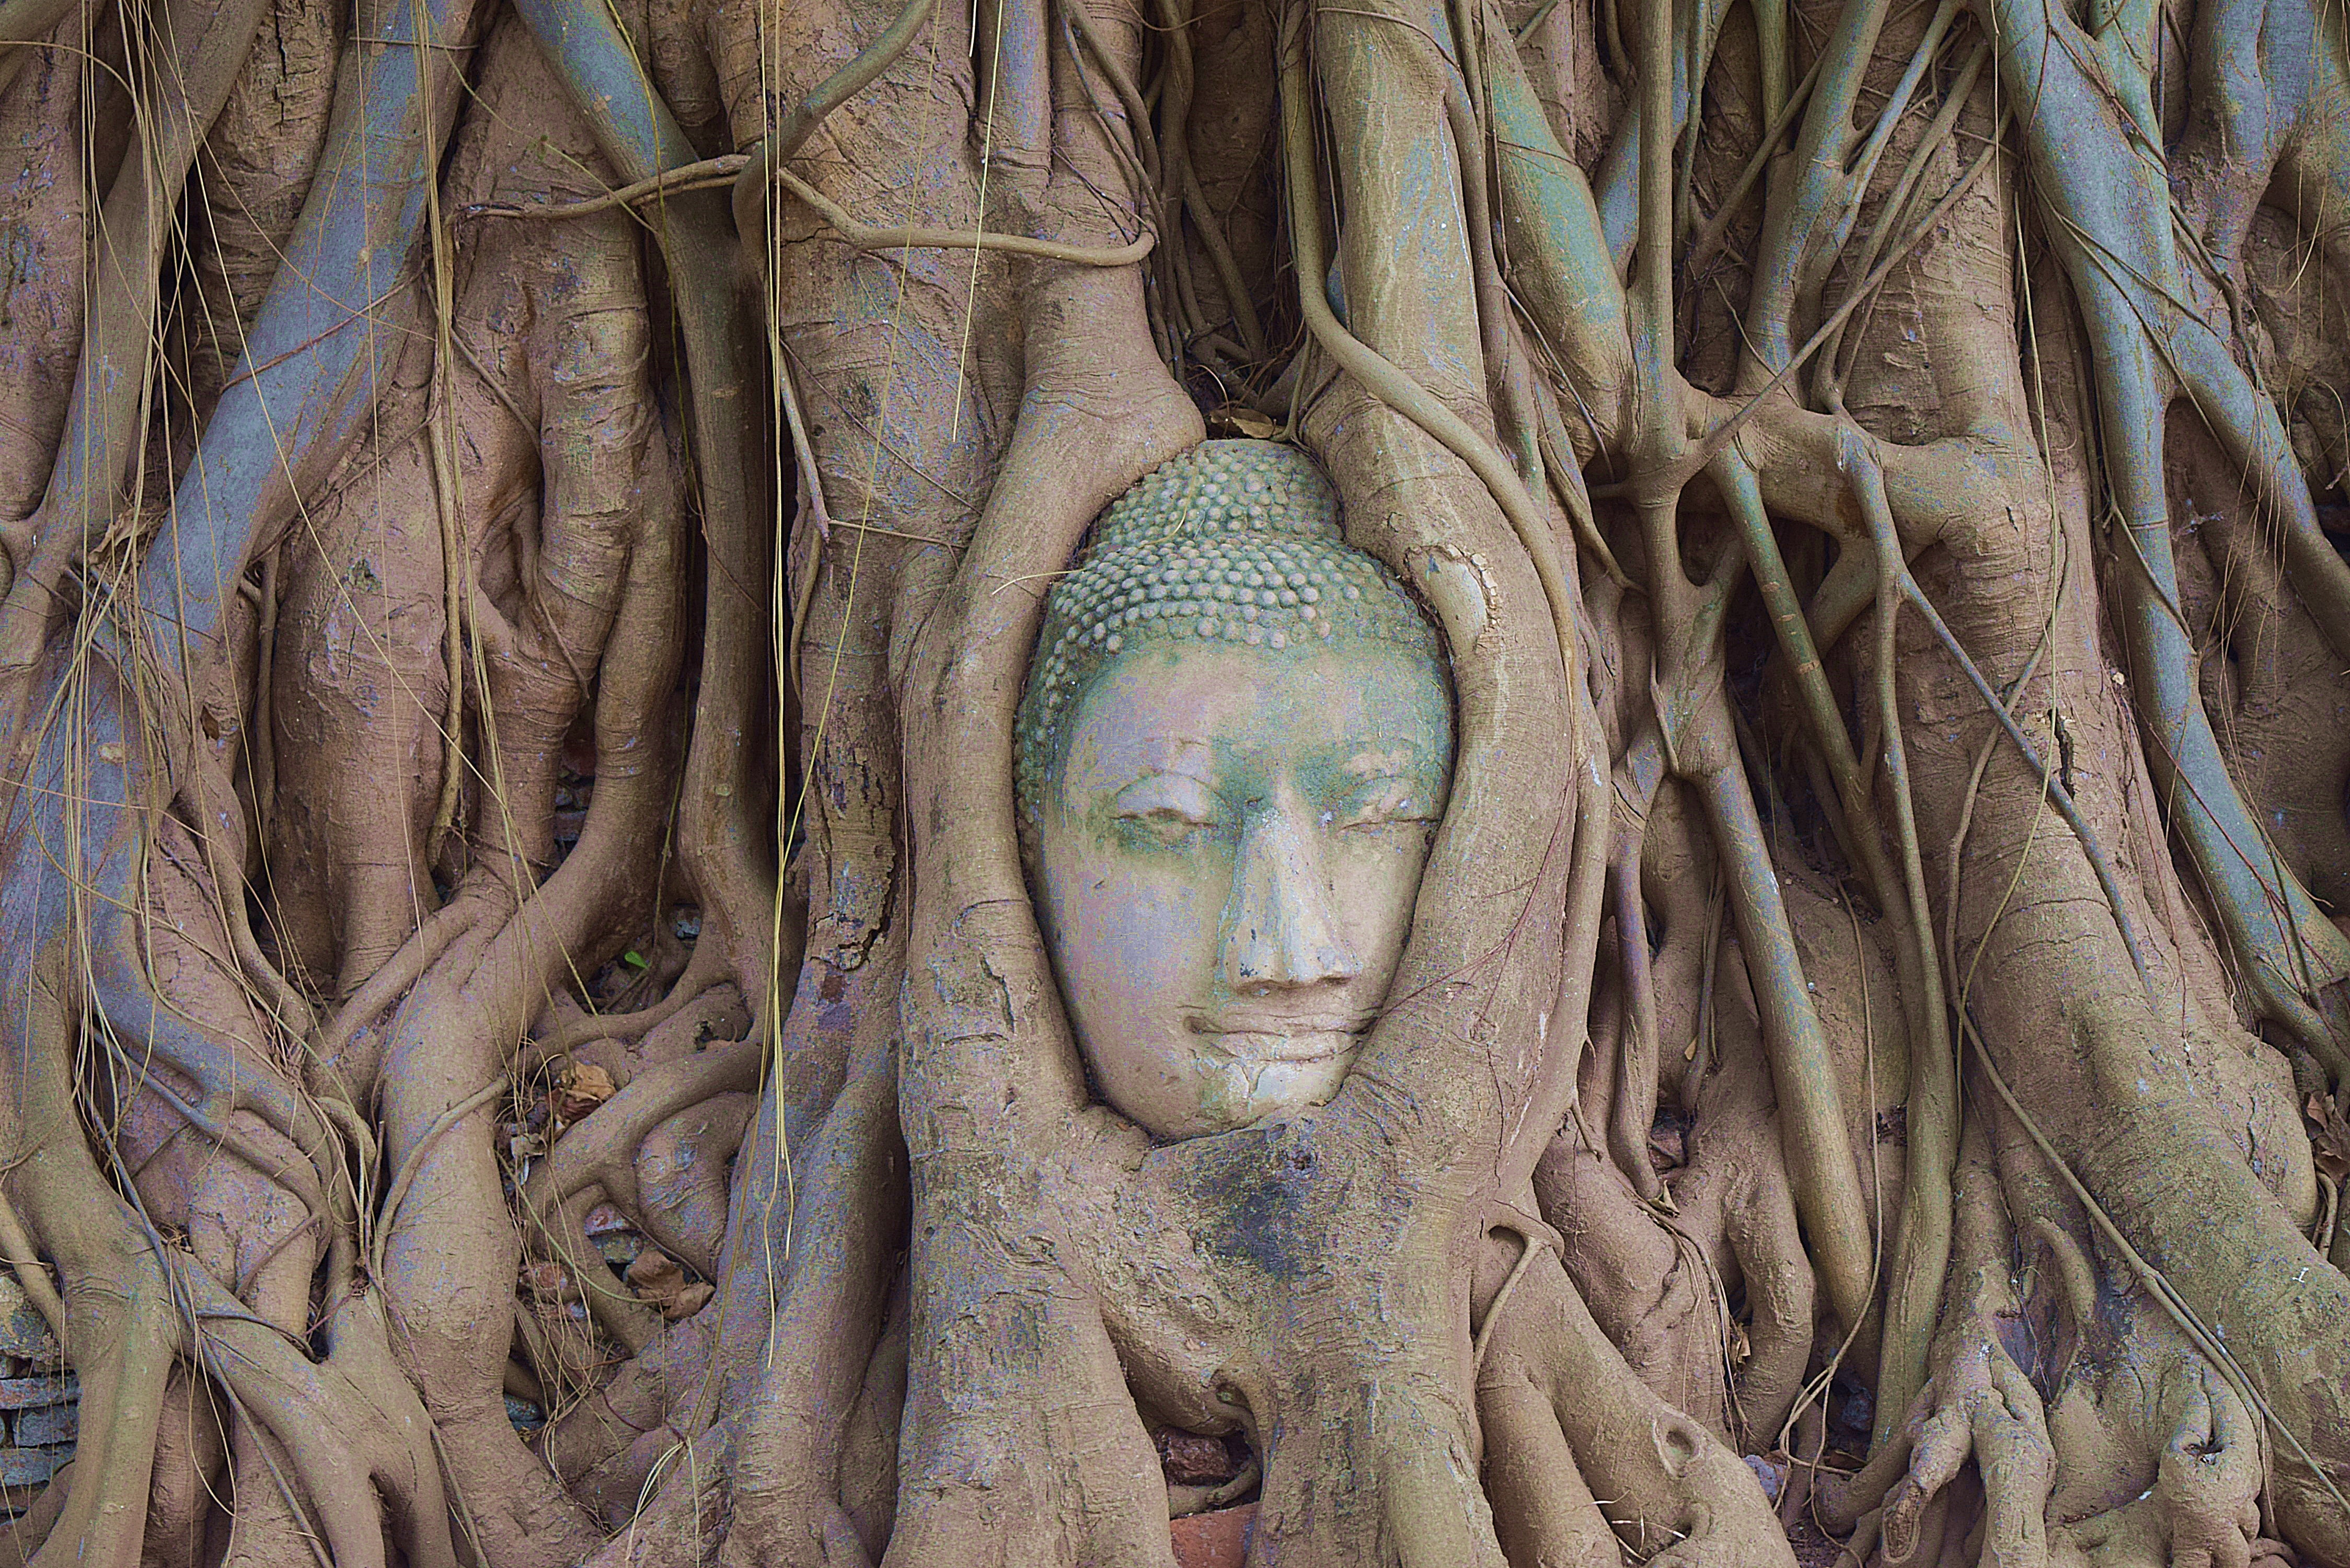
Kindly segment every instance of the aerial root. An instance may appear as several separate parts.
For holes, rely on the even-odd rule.
[[[284,1456],[311,1515],[296,1522],[306,1530],[313,1520],[335,1562],[374,1568],[387,1562],[378,1490],[388,1503],[403,1556],[421,1568],[455,1568],[456,1560],[429,1417],[382,1348],[380,1312],[372,1296],[342,1303],[329,1330],[332,1347],[324,1362],[313,1362],[290,1337],[254,1318],[242,1303],[200,1269],[181,1267],[175,1281],[192,1317],[195,1358],[222,1386],[240,1417],[259,1424]]]
[[[1506,1313],[1501,1314],[1478,1385],[1481,1410],[1490,1408],[1528,1456],[1505,1461],[1555,1489],[1545,1497],[1517,1490],[1508,1496],[1512,1529],[1554,1528],[1563,1538],[1541,1541],[1543,1551],[1562,1563],[1593,1561],[1567,1551],[1595,1541],[1581,1501],[1598,1497],[1595,1507],[1621,1546],[1670,1563],[1783,1568],[1794,1557],[1753,1473],[1735,1451],[1659,1397],[1637,1376],[1591,1316],[1554,1254],[1537,1247]],[[1504,1464],[1496,1435],[1488,1439],[1493,1464]]]
[[[34,1561],[42,1565],[85,1563],[99,1568],[132,1568],[140,1557],[146,1510],[120,1501],[148,1497],[170,1368],[183,1345],[177,1303],[154,1241],[101,1172],[81,1129],[72,1070],[82,1011],[81,970],[65,940],[54,939],[16,971],[29,993],[26,1009],[8,1009],[7,1052],[17,1070],[18,1114],[25,1138],[6,1176],[26,1222],[59,1269],[67,1333],[60,1343],[81,1382],[78,1459],[55,1521]]]
[[[636,1213],[646,1233],[669,1254],[685,1262],[706,1279],[714,1278],[726,1231],[729,1168],[756,1110],[755,1096],[743,1091],[724,1092],[672,1115],[648,1132],[635,1158],[639,1199]]]
[[[2000,1543],[2003,1562],[2045,1561],[2045,1512],[2058,1462],[2039,1394],[1995,1340],[1978,1340],[1963,1351],[1952,1351],[1939,1359],[1932,1412],[1923,1420],[1904,1476],[1887,1494],[1879,1528],[1887,1563],[1908,1563],[1918,1547],[1929,1504],[1944,1492],[1970,1457],[1982,1475],[1999,1477],[1999,1486],[1988,1490],[1989,1540]]]
[[[599,1325],[614,1334],[633,1356],[660,1329],[657,1314],[616,1289],[585,1230],[584,1214],[593,1204],[589,1189],[598,1189],[649,1236],[638,1184],[636,1159],[648,1134],[674,1116],[721,1096],[755,1088],[766,1061],[766,1042],[755,1036],[650,1067],[557,1139],[548,1156],[533,1170],[521,1193],[521,1208],[554,1258],[572,1272]]]

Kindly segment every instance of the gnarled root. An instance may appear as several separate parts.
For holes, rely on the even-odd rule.
[[[1485,1358],[1477,1375],[1478,1408],[1486,1423],[1487,1463],[1495,1519],[1513,1568],[1593,1560],[1626,1548],[1645,1560],[1694,1568],[1783,1568],[1794,1556],[1754,1474],[1736,1452],[1695,1420],[1664,1403],[1637,1376],[1594,1320],[1555,1257],[1537,1245],[1526,1258],[1510,1261],[1510,1243],[1490,1241],[1479,1265],[1479,1295],[1498,1294],[1512,1267],[1523,1269],[1513,1290],[1489,1309]]]
[[[15,1082],[16,1155],[6,1181],[11,1199],[57,1263],[67,1311],[64,1349],[81,1383],[78,1458],[61,1506],[33,1563],[87,1563],[100,1568],[131,1568],[139,1557],[147,1510],[120,1501],[148,1495],[165,1386],[182,1335],[164,1262],[101,1174],[86,1142],[68,1071],[81,1015],[82,993],[68,943],[59,937],[34,953],[20,948],[14,967],[31,1005],[7,1011],[7,1069]]]
[[[743,1091],[719,1094],[660,1123],[646,1135],[636,1154],[635,1169],[639,1196],[639,1217],[645,1231],[662,1248],[708,1278],[716,1272],[716,1256],[725,1234],[730,1166],[755,1107],[755,1097]]]
[[[2058,1466],[2041,1394],[2013,1357],[2028,1333],[2008,1270],[2009,1251],[1995,1170],[1979,1123],[1969,1124],[1956,1187],[1954,1254],[1944,1321],[1933,1348],[1933,1378],[1922,1400],[1926,1413],[1904,1431],[1911,1449],[1908,1469],[1885,1500],[1879,1530],[1887,1563],[1907,1563],[1922,1543],[1929,1553],[1938,1550],[1946,1521],[1938,1501],[1969,1458],[1976,1459],[1987,1503],[1984,1542],[1987,1562],[2041,1568],[2047,1552],[2046,1512]],[[1888,1456],[1881,1455],[1869,1469],[1882,1474]]]
[[[1985,1563],[2010,1568],[2080,1564],[2239,1568],[2284,1549],[2262,1538],[2261,1500],[2272,1455],[2260,1416],[2223,1370],[2204,1357],[2107,1248],[2098,1245],[2010,1118],[1998,1152],[1980,1116],[1970,1121],[1960,1170],[1958,1256],[1929,1386],[1901,1443],[1873,1459],[1837,1513],[1867,1504],[1866,1478],[1886,1473],[1906,1448],[1908,1469],[1884,1500],[1880,1525],[1883,1561],[1891,1565],[1961,1536]],[[1981,1499],[1953,1489],[1971,1459]],[[2019,1254],[2030,1262],[2020,1281],[2009,1261]]]

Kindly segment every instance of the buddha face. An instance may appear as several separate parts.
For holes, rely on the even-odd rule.
[[[1223,645],[1149,644],[1117,657],[1088,686],[1071,715],[1066,762],[1044,791],[1036,846],[1045,930],[1083,1051],[1106,1102],[1159,1138],[1189,1137],[1279,1118],[1331,1099],[1383,1000],[1406,940],[1430,842],[1444,806],[1452,745],[1450,698],[1440,670],[1387,641],[1344,639],[1281,652]]]

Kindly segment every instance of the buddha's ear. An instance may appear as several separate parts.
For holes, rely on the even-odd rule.
[[[1560,791],[1557,780],[1582,777],[1575,750],[1596,732],[1574,722],[1546,601],[1531,561],[1482,483],[1417,426],[1341,379],[1306,416],[1343,494],[1347,538],[1420,594],[1449,648],[1455,739],[1447,804],[1415,905],[1411,936],[1392,983],[1389,1007],[1367,1043],[1362,1060],[1389,1090],[1379,1102],[1414,1106],[1418,1125],[1397,1135],[1406,1142],[1491,1139],[1505,1126],[1556,1125],[1571,1079],[1582,1018],[1563,1018],[1558,971],[1569,866],[1578,860],[1577,791]],[[1497,1085],[1512,1107],[1498,1123],[1491,1119]],[[1481,1019],[1471,1040],[1444,1019]],[[1471,1105],[1471,1083],[1482,1085],[1482,1103]]]

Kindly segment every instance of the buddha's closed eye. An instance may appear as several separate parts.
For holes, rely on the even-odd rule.
[[[1168,773],[1149,775],[1120,790],[1115,800],[1115,816],[1119,822],[1133,824],[1167,845],[1181,844],[1196,834],[1217,826],[1222,815],[1221,799],[1201,782],[1187,774]]]
[[[1440,814],[1439,798],[1424,780],[1389,775],[1365,780],[1355,789],[1336,816],[1336,825],[1343,829],[1372,829],[1398,825],[1433,823]]]

